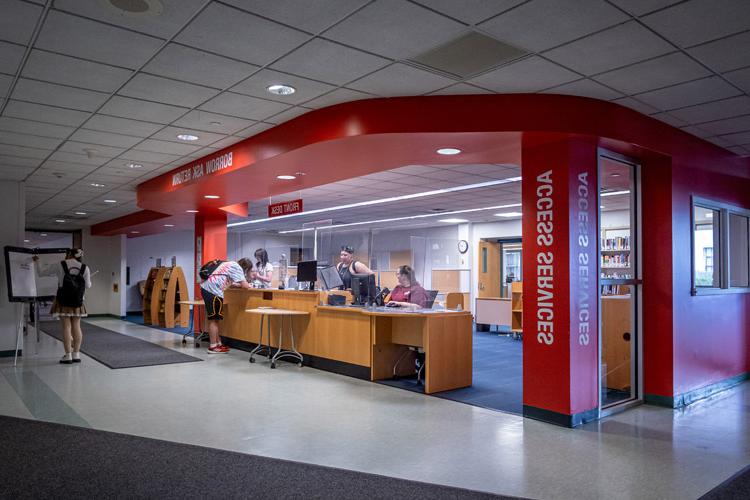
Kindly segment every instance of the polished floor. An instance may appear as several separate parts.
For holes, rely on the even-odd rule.
[[[228,355],[207,355],[203,349],[182,345],[177,335],[112,319],[96,319],[94,324],[205,358],[206,362],[112,370],[85,356],[81,365],[59,365],[60,342],[43,334],[38,344],[33,332],[27,337],[24,357],[14,369],[12,358],[0,358],[0,413],[305,462],[498,493],[536,498],[697,498],[750,462],[750,384],[745,384],[679,412],[645,405],[572,431],[512,415],[289,364],[271,371],[266,363],[248,364],[246,353],[235,350]]]

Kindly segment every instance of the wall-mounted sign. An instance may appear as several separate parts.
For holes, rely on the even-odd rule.
[[[229,152],[204,161],[196,163],[178,172],[172,174],[172,187],[194,180],[201,178],[205,175],[210,175],[228,168],[233,165],[233,153]]]
[[[291,214],[298,213],[303,211],[303,199],[298,199],[289,201],[272,204],[268,206],[268,217],[274,217]]]

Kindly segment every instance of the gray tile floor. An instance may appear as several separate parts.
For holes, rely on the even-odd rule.
[[[178,335],[112,319],[96,319],[98,325],[204,358],[206,362],[112,370],[85,356],[81,365],[60,366],[61,344],[45,334],[37,345],[33,333],[26,338],[26,355],[15,369],[10,358],[0,358],[0,414],[58,422],[136,435],[512,495],[541,498],[696,498],[750,463],[750,385],[745,384],[680,412],[645,405],[573,431],[515,416],[289,364],[271,371],[266,363],[248,364],[246,352],[234,350],[228,355],[207,355],[204,349],[181,345]]]

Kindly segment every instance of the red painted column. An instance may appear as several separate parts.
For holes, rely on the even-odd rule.
[[[227,213],[220,211],[214,212],[203,212],[196,214],[194,230],[194,257],[195,273],[194,296],[196,300],[200,300],[201,296],[199,281],[200,283],[199,271],[202,264],[210,260],[217,259],[225,260],[227,257]]]
[[[575,426],[598,417],[599,367],[598,340],[598,258],[597,153],[595,141],[549,134],[524,134],[522,145],[523,277],[523,386],[524,416],[567,426]]]

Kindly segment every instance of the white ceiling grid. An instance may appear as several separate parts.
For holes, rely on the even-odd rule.
[[[71,219],[75,210],[88,213],[64,227],[81,227],[135,211],[135,187],[145,180],[316,108],[376,96],[524,92],[564,93],[610,100],[650,115],[744,156],[750,154],[750,6],[747,0],[498,0],[333,0],[302,2],[295,0],[161,0],[162,14],[124,15],[105,2],[0,0],[0,179],[26,180],[29,227],[56,227],[55,218]],[[409,59],[473,31],[526,50],[529,54],[464,80],[418,65]],[[289,83],[299,90],[290,96],[273,96],[264,90],[271,83]],[[180,142],[175,135],[188,132],[200,137],[195,143]],[[434,181],[453,182],[449,176]]]

